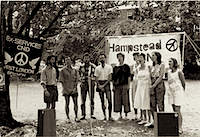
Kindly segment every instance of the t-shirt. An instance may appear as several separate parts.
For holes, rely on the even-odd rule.
[[[128,78],[131,76],[130,71],[130,67],[126,64],[125,64],[121,66],[115,66],[113,69],[113,73],[112,77],[114,85],[123,85],[128,84]]]
[[[109,73],[110,74],[114,73],[113,72],[112,66],[107,64],[106,63],[103,69],[102,65],[97,66],[95,70],[94,76],[98,77],[98,80],[108,80]]]

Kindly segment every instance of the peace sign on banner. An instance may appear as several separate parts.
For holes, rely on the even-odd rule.
[[[34,74],[38,71],[40,59],[42,54],[42,50],[43,42],[38,40],[21,36],[17,36],[16,34],[10,34],[6,36],[6,45],[4,49],[4,55],[5,59],[4,61],[5,65],[5,69],[6,69],[8,74],[10,75],[14,75],[26,77]]]

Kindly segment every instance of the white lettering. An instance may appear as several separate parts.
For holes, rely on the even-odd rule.
[[[15,43],[15,44],[19,45],[23,45],[29,47],[36,48],[37,49],[41,49],[42,48],[42,44],[37,43],[33,42],[28,42],[28,41],[17,38],[11,38],[10,36],[6,36],[6,40],[9,42]]]
[[[28,47],[23,46],[19,45],[18,44],[17,49],[21,51],[30,52],[30,48]]]

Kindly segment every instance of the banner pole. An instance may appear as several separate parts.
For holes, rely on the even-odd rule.
[[[18,75],[17,78],[17,88],[16,101],[16,110],[17,108],[18,96]]]
[[[183,40],[182,53],[182,70],[184,67],[184,56],[185,44],[185,31],[183,35]]]

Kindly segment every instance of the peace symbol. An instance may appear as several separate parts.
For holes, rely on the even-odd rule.
[[[20,52],[18,53],[17,53],[14,59],[16,64],[20,66],[24,66],[28,61],[28,57],[24,52]]]
[[[175,39],[171,39],[167,41],[166,46],[167,49],[172,52],[176,51],[178,48],[178,44],[176,40]]]
[[[0,84],[4,79],[4,78],[2,74],[0,74]]]

